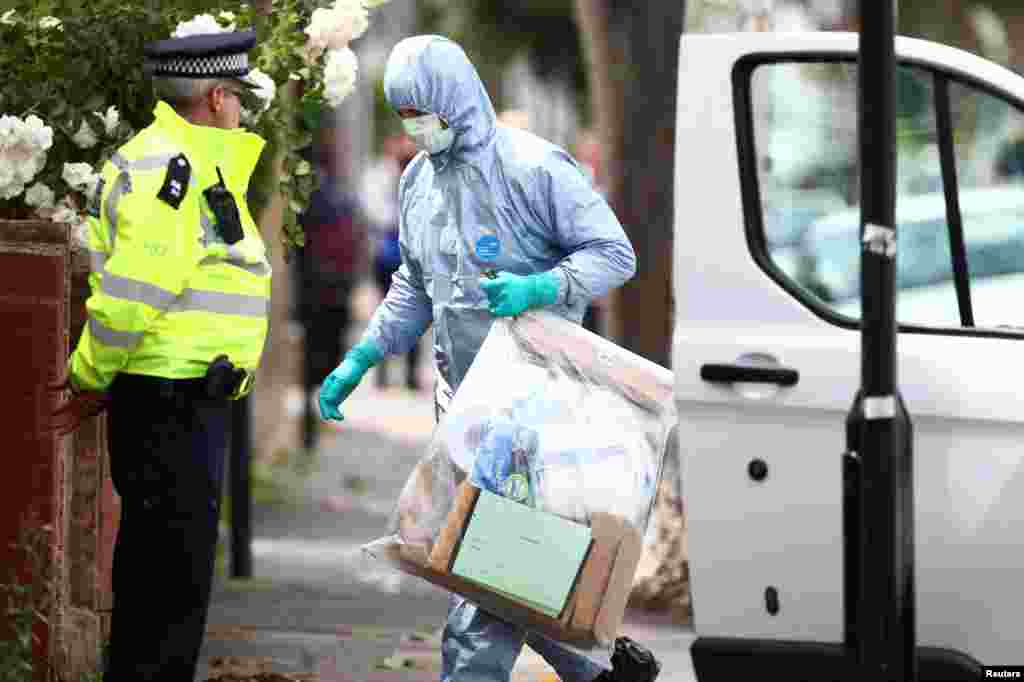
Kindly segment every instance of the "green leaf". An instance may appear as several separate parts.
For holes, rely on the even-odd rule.
[[[97,93],[90,97],[83,106],[83,108],[91,112],[99,110],[102,108],[106,101],[104,95],[101,93]]]
[[[57,118],[63,116],[67,110],[68,106],[68,102],[61,97],[54,106],[50,109],[49,116],[52,118]]]
[[[319,126],[325,110],[325,107],[319,102],[309,99],[304,99],[302,103],[302,111],[301,109],[302,122],[308,130],[316,130]]]

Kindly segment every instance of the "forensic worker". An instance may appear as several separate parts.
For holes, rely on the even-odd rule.
[[[158,97],[154,122],[119,149],[105,166],[90,210],[88,240],[91,268],[87,323],[69,364],[70,401],[55,413],[54,427],[63,432],[73,431],[83,419],[108,406],[111,477],[121,500],[121,519],[114,552],[112,581],[114,600],[106,682],[192,681],[205,629],[214,564],[224,455],[230,426],[231,402],[249,392],[267,334],[271,271],[265,245],[245,203],[247,185],[265,143],[260,137],[238,129],[242,97],[247,97],[248,51],[256,45],[253,31],[162,40],[146,47],[146,66]]]
[[[325,419],[343,420],[339,407],[369,369],[385,356],[407,352],[433,322],[438,386],[435,403],[438,415],[443,413],[475,357],[496,316],[513,316],[540,307],[579,323],[589,302],[634,276],[636,256],[616,217],[567,152],[525,131],[497,124],[494,107],[477,72],[459,45],[439,36],[416,36],[399,42],[386,64],[384,86],[388,104],[397,111],[407,132],[422,151],[408,166],[399,182],[401,266],[362,338],[320,388],[320,410]],[[591,682],[603,672],[597,664],[486,613],[454,594],[444,635],[442,682],[506,682],[524,641],[547,659],[565,682]]]

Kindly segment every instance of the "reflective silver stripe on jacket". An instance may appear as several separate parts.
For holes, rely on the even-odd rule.
[[[106,326],[99,322],[94,318],[90,317],[88,322],[90,334],[97,340],[108,346],[129,349],[135,348],[142,339],[144,332],[139,332],[135,333],[131,332],[125,332],[114,330]]]
[[[200,261],[200,265],[214,265],[222,263],[236,267],[258,276],[270,275],[272,271],[268,263],[250,263],[243,252],[235,246],[227,246],[227,259],[222,259],[212,255]],[[200,221],[203,232],[200,242],[205,249],[211,243],[220,241],[215,231],[215,225],[208,215],[201,211]]]
[[[146,304],[160,310],[167,310],[171,304],[176,298],[175,294],[150,283],[115,275],[107,272],[102,279],[101,290],[104,294],[118,299]]]
[[[179,155],[177,152],[173,153],[166,153],[146,156],[136,160],[128,160],[118,152],[115,152],[110,160],[113,165],[122,171],[127,171],[134,170],[141,171],[154,170],[166,167],[172,158]]]
[[[270,266],[265,263],[252,263],[246,262],[243,256],[231,252],[230,246],[227,260],[212,256],[207,257],[200,261],[200,265],[211,265],[224,264],[236,267],[254,275],[261,276],[265,276],[270,275],[272,271]]]
[[[90,249],[88,250],[90,266],[90,271],[93,273],[102,273],[104,269],[107,258],[107,254],[106,253]]]
[[[126,194],[131,193],[132,189],[131,177],[127,171],[122,171],[118,176],[110,191],[105,199],[103,199],[103,207],[107,218],[108,226],[109,245],[112,250],[116,240],[116,233],[118,218],[117,210],[119,202],[122,196]]]
[[[269,298],[204,290],[185,289],[180,296],[169,308],[167,312],[199,311],[218,314],[234,315],[250,317],[268,317],[270,308],[270,302]]]
[[[219,240],[216,235],[214,223],[201,209],[200,212],[200,221],[203,234],[200,242],[204,248],[209,246],[209,244]]]
[[[171,292],[149,283],[107,273],[102,280],[101,289],[104,294],[121,300],[142,303],[162,311],[173,312],[197,311],[210,313],[254,317],[265,317],[269,315],[270,303],[269,298],[264,297],[185,288],[178,297]]]
[[[180,152],[170,152],[145,156],[135,160],[126,159],[120,152],[115,152],[111,158],[110,161],[115,167],[123,172],[134,171],[145,171],[158,170],[167,167],[170,161],[175,157],[179,156]],[[198,182],[194,174],[190,174],[190,185],[197,185]]]

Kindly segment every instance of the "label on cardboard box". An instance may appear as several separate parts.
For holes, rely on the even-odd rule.
[[[591,529],[587,526],[509,500],[482,489],[467,525],[451,570],[453,574],[486,586],[552,617],[558,617],[566,603],[591,543]]]

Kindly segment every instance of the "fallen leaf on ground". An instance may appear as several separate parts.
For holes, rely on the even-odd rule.
[[[218,625],[207,625],[205,638],[209,640],[228,640],[235,641],[253,639],[253,633],[246,629],[238,626]]]

